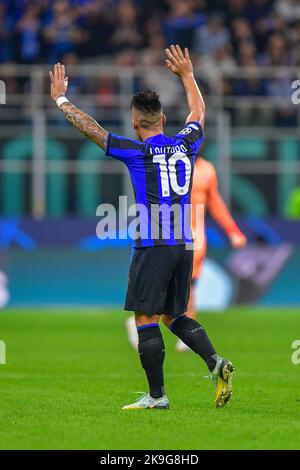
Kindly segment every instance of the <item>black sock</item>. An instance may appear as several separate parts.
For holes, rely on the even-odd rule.
[[[139,344],[138,347],[141,363],[146,373],[149,385],[150,395],[154,398],[161,398],[165,393],[164,388],[163,365],[165,354],[165,350],[163,338],[158,324],[151,324],[138,327]]]
[[[195,320],[190,318],[185,315],[183,315],[176,318],[171,325],[170,330],[176,335],[193,351],[200,356],[206,363],[210,371],[211,371],[215,368],[217,355],[215,350],[208,337],[203,327]]]

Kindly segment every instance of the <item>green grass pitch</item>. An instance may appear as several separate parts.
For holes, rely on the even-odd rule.
[[[291,364],[292,341],[300,338],[300,312],[295,310],[233,309],[222,314],[201,314],[198,319],[204,325],[220,353],[231,359],[236,367],[234,395],[229,405],[223,409],[213,409],[212,382],[203,378],[207,373],[206,367],[198,357],[190,353],[176,353],[174,349],[175,338],[163,327],[167,350],[165,369],[166,388],[171,404],[171,410],[122,411],[121,407],[136,398],[135,391],[147,391],[145,379],[136,354],[127,343],[124,327],[125,314],[120,311],[98,311],[81,308],[72,310],[44,309],[21,310],[10,309],[0,313],[0,339],[5,341],[7,348],[7,365],[0,365],[0,449],[7,449],[212,449],[300,449],[300,366]]]

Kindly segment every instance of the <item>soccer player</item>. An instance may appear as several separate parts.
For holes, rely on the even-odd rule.
[[[208,210],[213,218],[226,233],[231,243],[232,247],[237,249],[244,247],[247,241],[246,237],[240,230],[231,215],[219,191],[217,174],[213,164],[209,162],[202,157],[198,156],[195,163],[191,196],[192,224],[192,229],[194,241],[194,254],[192,280],[187,315],[191,318],[196,319],[196,314],[194,300],[194,295],[195,285],[202,272],[207,248],[206,239],[202,237],[202,234],[197,233],[197,227],[201,227],[202,224],[196,219],[202,216],[202,211],[197,212],[197,207],[201,205]],[[129,340],[133,347],[137,349],[138,341],[134,319],[134,317],[130,317],[126,320],[126,324]],[[179,338],[175,348],[180,352],[190,351],[190,348]]]
[[[58,63],[50,73],[51,87],[51,96],[73,126],[105,150],[108,156],[121,160],[128,168],[136,197],[138,217],[137,234],[130,268],[125,310],[134,311],[139,339],[139,356],[149,384],[149,392],[130,405],[124,406],[124,409],[169,409],[169,401],[165,393],[163,367],[165,352],[164,342],[158,323],[162,314],[171,331],[176,335],[206,362],[215,386],[215,403],[218,408],[224,406],[231,397],[233,368],[232,363],[218,355],[204,329],[197,321],[186,316],[193,262],[193,250],[187,249],[191,239],[188,220],[184,208],[189,205],[195,157],[202,141],[205,115],[205,106],[202,95],[194,78],[193,69],[188,50],[172,45],[166,52],[167,56],[166,63],[171,72],[179,76],[184,86],[190,111],[183,129],[172,138],[163,134],[166,121],[158,95],[152,91],[143,92],[133,97],[131,107],[133,127],[139,140],[134,140],[114,135],[106,130],[92,118],[72,104],[66,97],[67,85],[64,66]],[[171,218],[170,211],[174,207]]]
[[[194,241],[194,255],[192,279],[187,315],[191,318],[196,318],[194,295],[195,285],[202,272],[207,248],[206,239],[202,239],[197,232],[197,218],[203,214],[196,211],[198,205],[203,205],[213,218],[226,233],[233,248],[238,249],[244,247],[247,242],[246,236],[242,233],[232,217],[218,189],[218,180],[215,168],[212,163],[199,156],[197,157],[194,169],[193,186],[191,195],[192,215],[192,229]],[[190,350],[187,345],[179,339],[175,348],[181,352]]]

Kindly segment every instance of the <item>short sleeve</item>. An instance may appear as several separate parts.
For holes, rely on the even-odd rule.
[[[200,123],[196,122],[187,122],[181,131],[174,136],[176,139],[180,139],[184,140],[186,144],[187,144],[191,147],[194,152],[197,152],[204,138],[204,135],[202,127]]]
[[[127,163],[131,160],[142,155],[143,151],[142,150],[142,144],[139,142],[132,139],[127,138],[123,137],[110,133],[109,133],[107,138],[106,155],[117,159]]]

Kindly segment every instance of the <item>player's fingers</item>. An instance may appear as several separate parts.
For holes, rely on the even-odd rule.
[[[58,66],[56,63],[54,66],[54,79],[57,80],[58,78]]]
[[[171,50],[167,48],[166,51],[166,53],[169,59],[173,64],[174,62],[175,64],[176,60],[171,51],[169,51]]]
[[[57,63],[57,77],[60,82],[61,79],[61,75],[62,77],[61,72],[61,64],[59,63]]]
[[[177,52],[180,59],[183,60],[184,60],[184,56],[182,52],[181,48],[177,43],[176,48]]]
[[[52,71],[49,71],[49,75],[51,83],[53,83],[53,79],[54,77]]]
[[[175,59],[179,61],[180,59],[180,58],[177,51],[175,46],[173,45],[171,45],[171,49],[172,53],[175,58]]]
[[[56,78],[59,82],[61,79],[61,70],[60,63],[57,63],[56,66]]]
[[[60,75],[61,81],[64,81],[65,75],[64,67],[61,63],[60,68]]]
[[[166,64],[171,71],[174,72],[175,72],[176,68],[175,65],[174,65],[170,62],[172,61],[166,60]]]
[[[187,47],[184,49],[184,55],[186,60],[189,61],[190,61],[189,50]]]

